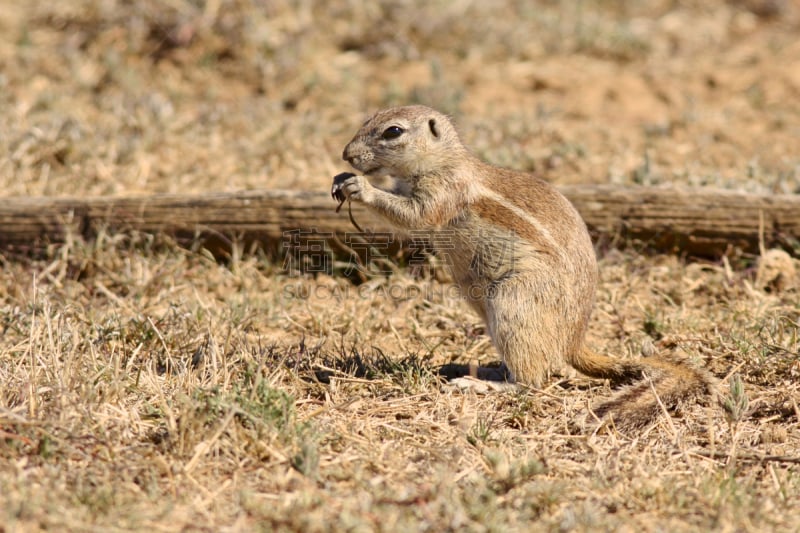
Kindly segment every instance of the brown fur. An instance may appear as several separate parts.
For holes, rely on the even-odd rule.
[[[489,198],[479,198],[471,204],[471,208],[474,214],[483,221],[488,224],[508,229],[524,240],[536,246],[542,239],[542,236],[536,229],[515,213],[512,209],[500,202]],[[545,249],[547,245],[543,242],[536,247],[540,249]]]
[[[551,367],[565,362],[591,377],[604,378],[628,387],[594,411],[599,417],[612,417],[618,427],[636,428],[652,421],[662,410],[650,387],[651,381],[663,405],[670,407],[711,393],[711,376],[674,359],[619,360],[585,350],[583,343],[594,301],[597,278],[596,256],[585,224],[570,202],[551,185],[531,175],[491,166],[479,160],[465,148],[447,117],[425,106],[407,106],[380,111],[367,121],[343,151],[343,158],[369,177],[400,181],[397,187],[389,191],[376,188],[363,176],[354,176],[334,185],[334,193],[362,202],[401,229],[430,231],[462,294],[487,324],[488,331],[514,381],[540,386],[548,376]]]

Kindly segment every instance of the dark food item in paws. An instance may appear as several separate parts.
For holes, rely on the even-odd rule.
[[[341,204],[347,199],[342,191],[342,183],[351,177],[355,176],[355,174],[348,172],[344,172],[334,176],[333,180],[333,184],[331,190],[331,196]]]

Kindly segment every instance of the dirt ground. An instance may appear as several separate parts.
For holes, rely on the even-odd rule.
[[[446,387],[436,372],[446,362],[489,364],[497,358],[481,323],[448,286],[426,273],[403,268],[355,286],[342,274],[348,265],[335,263],[331,275],[294,275],[260,253],[217,262],[202,251],[178,246],[165,236],[101,234],[96,240],[51,245],[43,258],[0,257],[0,531],[255,531],[589,531],[797,531],[800,523],[800,279],[772,284],[759,277],[759,257],[738,255],[713,261],[636,254],[636,248],[599,250],[601,281],[588,341],[594,349],[624,357],[671,354],[706,368],[719,380],[720,400],[688,405],[638,434],[578,427],[592,406],[613,393],[607,384],[564,371],[543,389],[478,395]],[[368,114],[387,105],[424,102],[453,116],[467,145],[489,162],[537,173],[557,185],[588,183],[722,188],[765,193],[800,193],[800,3],[796,0],[686,1],[441,1],[73,0],[60,2],[0,0],[0,202],[23,196],[91,196],[263,189],[328,190],[332,175],[347,170],[340,151]]]
[[[614,1],[520,2],[336,2],[175,1],[171,3],[73,0],[69,2],[3,2],[0,19],[2,193],[6,195],[116,194],[266,188],[327,188],[331,174],[344,169],[340,149],[369,113],[388,105],[422,101],[453,115],[472,149],[494,163],[533,170],[558,183],[631,183],[717,186],[767,192],[799,192],[800,48],[797,1],[725,2]]]

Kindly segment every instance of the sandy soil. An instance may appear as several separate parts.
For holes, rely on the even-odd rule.
[[[152,2],[5,2],[0,14],[0,127],[0,177],[3,195],[119,194],[264,188],[326,189],[333,173],[346,169],[338,154],[366,115],[387,105],[422,101],[454,115],[469,146],[491,162],[535,171],[557,183],[707,185],[754,191],[791,193],[800,191],[800,14],[796,0],[756,2],[556,2],[446,3],[376,3],[273,2],[262,5],[241,1],[161,4]]]

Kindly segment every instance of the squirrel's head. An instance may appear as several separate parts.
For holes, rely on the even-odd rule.
[[[453,125],[447,116],[433,109],[419,105],[389,108],[379,111],[366,121],[344,150],[342,157],[358,170],[369,176],[388,175],[408,181],[427,174],[445,172],[462,161],[466,150],[461,143]]]

